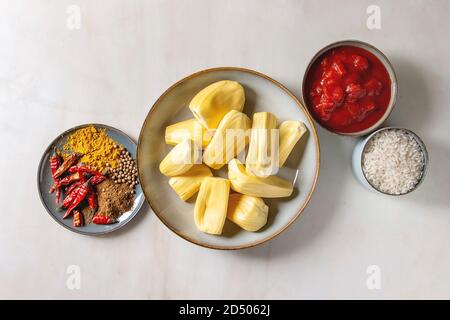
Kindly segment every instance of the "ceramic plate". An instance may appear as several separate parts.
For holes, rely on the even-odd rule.
[[[314,125],[307,111],[297,98],[278,82],[260,73],[247,69],[226,67],[205,70],[184,78],[166,90],[153,106],[147,116],[140,134],[138,146],[138,170],[144,194],[154,212],[165,225],[179,236],[191,242],[205,247],[217,249],[240,249],[257,245],[273,238],[282,232],[299,217],[306,206],[314,190],[319,172],[319,143]],[[310,132],[297,144],[285,165],[279,172],[279,176],[294,182],[294,192],[290,198],[270,199],[263,199],[269,207],[269,219],[267,225],[258,232],[248,232],[241,229],[230,221],[226,222],[222,236],[209,235],[199,231],[194,224],[193,210],[196,196],[185,202],[181,201],[168,184],[168,178],[159,173],[159,164],[172,147],[165,144],[165,128],[170,124],[193,117],[187,106],[194,95],[209,84],[224,79],[238,81],[244,86],[246,97],[244,112],[251,117],[254,112],[268,111],[276,115],[280,122],[288,119],[304,121]],[[226,177],[226,166],[217,174]]]
[[[62,219],[64,211],[57,210],[54,199],[54,194],[49,194],[48,191],[53,183],[52,177],[49,165],[49,159],[53,152],[54,147],[61,147],[65,142],[67,137],[75,131],[81,128],[91,125],[101,129],[106,129],[106,133],[119,144],[123,145],[131,154],[134,159],[136,159],[136,143],[124,133],[119,130],[112,127],[100,124],[85,124],[70,129],[58,136],[47,148],[43,155],[39,164],[37,180],[39,194],[42,202],[47,211],[54,220],[64,227],[75,232],[87,235],[98,235],[112,232],[122,227],[135,217],[142,205],[145,199],[140,184],[136,185],[134,203],[132,209],[121,216],[116,224],[102,225],[89,224],[79,228],[72,227],[72,218]]]

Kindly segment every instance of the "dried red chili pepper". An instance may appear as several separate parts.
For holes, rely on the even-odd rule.
[[[77,191],[75,197],[75,198],[67,210],[64,216],[63,215],[63,219],[68,217],[75,208],[84,200],[88,193],[90,188],[89,189],[90,183],[90,179],[76,189]]]
[[[56,191],[55,196],[55,204],[58,204],[60,200],[61,196],[61,190],[59,187]]]
[[[55,197],[55,203],[58,204],[60,200],[61,196],[61,188],[57,188],[56,190]]]
[[[79,186],[74,188],[66,197],[63,201],[61,208],[65,209],[69,207],[74,201],[76,198],[78,192],[81,185],[81,183]]]
[[[66,171],[80,158],[81,158],[82,154],[78,153],[74,153],[69,156],[55,172],[53,175],[54,178],[58,178],[59,177]]]
[[[50,163],[50,167],[52,175],[53,176],[60,166],[61,164],[61,160],[59,156],[58,156],[55,151],[51,157],[50,157],[49,161]],[[58,204],[60,200],[61,194],[61,189],[59,188],[56,189],[55,199],[55,203]],[[58,179],[57,178],[53,178],[54,183],[58,183]],[[51,188],[50,193],[52,193],[53,192]]]
[[[83,175],[77,172],[78,173],[73,174],[62,179],[61,179],[54,184],[51,190],[53,189],[54,190],[70,184],[81,179],[82,176]]]
[[[97,203],[97,196],[95,192],[91,187],[87,196],[87,198],[88,204],[91,209],[97,209],[98,204]]]
[[[66,194],[68,195],[76,188],[82,185],[85,181],[84,176],[82,180],[81,178],[80,180],[73,183],[69,186],[67,188],[65,191]]]
[[[69,172],[73,173],[78,172],[84,174],[90,174],[94,176],[91,181],[91,185],[96,185],[106,180],[106,175],[108,171],[106,170],[105,170],[101,173],[97,171],[89,169],[89,168],[84,165],[75,165],[77,166],[72,166],[69,170]]]
[[[96,185],[104,181],[105,179],[106,181],[106,177],[102,175],[96,175],[92,177],[91,182],[92,185]]]
[[[73,227],[79,227],[83,226],[83,215],[78,210],[74,210],[73,215]]]
[[[49,160],[50,164],[50,168],[52,173],[52,176],[57,170],[61,164],[60,157],[54,152],[52,156],[51,156]]]
[[[84,173],[88,173],[95,176],[103,174],[98,171],[92,170],[83,164],[79,164],[71,167],[70,167],[68,171],[71,173],[77,173],[75,172]]]
[[[116,220],[115,220],[110,217],[106,215],[102,215],[98,214],[100,215],[95,215],[92,220],[93,223],[96,224],[102,225],[111,224],[116,222]]]

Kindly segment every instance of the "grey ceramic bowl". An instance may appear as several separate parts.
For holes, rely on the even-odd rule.
[[[353,150],[352,157],[352,166],[355,176],[360,183],[364,186],[370,190],[386,195],[393,196],[399,196],[408,194],[417,189],[424,179],[427,171],[429,160],[429,156],[427,150],[423,141],[415,133],[410,130],[404,128],[396,127],[384,127],[374,132],[366,137],[361,138],[356,144]],[[363,155],[368,144],[375,135],[383,131],[393,129],[397,129],[405,131],[409,134],[416,140],[419,145],[424,156],[424,165],[422,174],[420,179],[414,187],[406,193],[400,194],[390,194],[379,190],[374,186],[373,186],[364,173],[363,169]]]
[[[214,249],[239,249],[251,247],[270,240],[281,233],[299,217],[307,205],[315,188],[319,173],[320,159],[319,142],[313,122],[306,110],[293,94],[278,82],[258,72],[241,68],[225,67],[204,70],[189,76],[179,81],[166,90],[155,103],[149,112],[141,130],[138,146],[138,166],[140,178],[145,196],[151,207],[160,220],[171,230],[182,238],[195,244]],[[239,228],[230,221],[226,222],[222,236],[215,236],[201,232],[195,226],[193,213],[196,195],[187,202],[182,202],[168,184],[168,177],[163,176],[159,170],[159,163],[173,146],[165,145],[165,129],[168,125],[194,117],[187,106],[195,94],[211,83],[226,79],[240,82],[244,88],[246,96],[244,112],[251,117],[254,112],[268,111],[276,115],[279,121],[289,120],[299,120],[305,123],[310,132],[295,147],[279,175],[293,182],[295,191],[289,198],[263,199],[269,207],[269,217],[267,225],[257,232],[248,232]],[[226,166],[214,175],[226,176]]]
[[[62,219],[64,211],[58,210],[55,203],[55,198],[54,194],[49,194],[48,191],[53,183],[51,172],[49,166],[49,159],[53,153],[54,147],[59,147],[63,145],[67,137],[78,129],[91,125],[97,128],[106,129],[107,134],[114,140],[125,147],[131,154],[134,159],[136,159],[136,144],[131,138],[121,131],[109,126],[101,124],[84,124],[72,128],[64,132],[52,141],[52,142],[46,149],[40,160],[37,176],[37,182],[38,190],[41,201],[49,215],[58,223],[65,228],[74,232],[86,235],[99,235],[109,233],[119,229],[125,225],[134,218],[143,204],[145,199],[140,184],[136,185],[134,202],[132,209],[122,215],[116,223],[108,225],[103,225],[89,224],[78,228],[72,227],[72,218]]]
[[[388,106],[383,116],[372,126],[364,130],[358,132],[346,133],[333,131],[321,125],[320,122],[315,119],[314,113],[310,112],[312,116],[320,126],[329,131],[340,135],[353,136],[363,136],[375,130],[382,125],[383,122],[388,118],[394,107],[398,96],[398,91],[397,78],[393,66],[385,55],[373,45],[357,40],[344,40],[329,44],[318,51],[312,58],[307,67],[303,76],[302,87],[301,89],[303,102],[309,111],[310,106],[307,106],[305,88],[307,76],[311,67],[320,56],[331,49],[342,46],[349,46],[358,47],[367,50],[378,58],[387,70],[391,81],[391,98]]]

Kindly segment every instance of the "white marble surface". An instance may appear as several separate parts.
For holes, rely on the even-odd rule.
[[[450,298],[450,137],[450,74],[448,33],[450,5],[449,1],[345,1],[345,7],[335,1],[239,1],[168,1],[70,0],[14,1],[0,0],[0,213],[0,298],[370,298]],[[243,66],[263,72],[280,81],[298,95],[304,68],[314,52],[327,43],[344,38],[356,38],[372,43],[384,51],[392,61],[398,74],[400,93],[398,104],[388,123],[410,128],[424,139],[429,149],[431,162],[427,179],[417,192],[401,198],[383,197],[365,190],[352,176],[349,162],[354,139],[334,136],[318,128],[322,150],[322,170],[317,190],[301,219],[275,240],[254,249],[232,252],[213,251],[189,244],[169,231],[146,205],[135,221],[116,234],[99,238],[77,235],[58,226],[46,213],[39,200],[36,185],[36,169],[41,154],[49,142],[63,130],[80,123],[99,122],[120,128],[137,139],[144,118],[155,99],[176,80],[198,70],[214,66]],[[382,30],[367,30],[366,25],[366,6],[375,2],[381,7]],[[73,3],[81,8],[81,30],[68,30],[66,8]],[[69,290],[66,286],[68,265],[78,265],[81,269],[81,289]],[[381,290],[367,290],[368,265],[378,265],[381,270]]]

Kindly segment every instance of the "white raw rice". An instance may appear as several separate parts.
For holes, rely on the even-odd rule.
[[[388,129],[375,134],[367,144],[364,151],[362,160],[363,166],[363,171],[368,181],[378,190],[390,194],[398,195],[407,193],[413,189],[420,180],[422,176],[424,168],[424,155],[421,147],[414,137],[406,131],[399,129]]]

